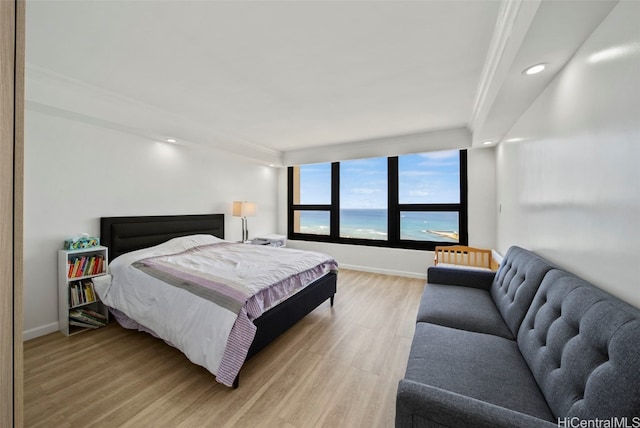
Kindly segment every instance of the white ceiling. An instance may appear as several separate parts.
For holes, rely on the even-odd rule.
[[[458,139],[458,147],[480,144],[483,139],[499,140],[616,3],[609,1],[453,1],[39,1],[27,1],[27,108],[77,118],[153,138],[174,137],[181,141],[230,151],[269,163],[282,163],[289,153],[317,153],[340,147],[360,147],[355,156],[366,153],[366,146],[386,146],[389,154],[409,149],[401,147],[402,136],[423,136],[449,130],[467,129],[468,138]],[[533,79],[521,75],[522,67],[538,62],[550,62],[550,72]],[[439,147],[425,143],[425,150]]]

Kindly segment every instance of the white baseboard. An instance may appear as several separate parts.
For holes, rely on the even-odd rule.
[[[46,325],[27,330],[23,332],[23,341],[25,341],[39,337],[59,330],[58,322],[54,322]]]
[[[403,271],[392,270],[375,268],[367,266],[361,266],[345,264],[341,263],[338,268],[342,268],[352,270],[389,275],[406,277],[422,279],[427,279],[426,268],[424,273],[420,273]]]

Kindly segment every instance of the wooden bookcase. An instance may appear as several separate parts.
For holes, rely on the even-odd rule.
[[[92,278],[107,274],[108,258],[108,249],[102,245],[89,248],[74,250],[59,250],[58,255],[59,320],[59,330],[67,336],[97,328],[108,322],[108,309],[99,299],[93,286]],[[85,317],[82,321],[74,318],[79,312]]]

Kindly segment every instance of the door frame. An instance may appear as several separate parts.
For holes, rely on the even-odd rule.
[[[0,427],[20,427],[24,426],[23,413],[23,245],[24,167],[24,98],[25,0],[0,0],[0,265],[0,397]]]

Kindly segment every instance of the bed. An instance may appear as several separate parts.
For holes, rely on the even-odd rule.
[[[436,246],[434,253],[434,265],[444,267],[454,267],[470,269],[487,270],[496,271],[500,263],[495,260],[491,249],[483,249],[460,245],[452,245],[450,246]]]
[[[238,387],[240,366],[318,306],[328,300],[333,304],[337,281],[337,264],[331,268],[324,265],[322,274],[315,268],[318,278],[311,279],[307,272],[306,285],[300,286],[289,296],[278,301],[254,318],[248,315],[252,325],[243,327],[240,321],[242,311],[258,313],[253,306],[249,309],[241,309],[237,321],[233,324],[232,331],[244,331],[248,327],[256,331],[244,356],[233,356],[237,361],[224,369],[220,366],[212,366],[206,353],[219,355],[219,348],[210,348],[206,351],[196,350],[202,357],[193,357],[188,346],[181,343],[181,338],[169,337],[171,328],[156,324],[154,329],[136,321],[121,308],[110,306],[116,301],[120,307],[123,299],[119,298],[114,285],[118,279],[113,267],[126,264],[130,276],[134,270],[129,263],[144,253],[144,260],[156,261],[156,257],[164,260],[164,252],[172,251],[186,240],[191,247],[193,241],[199,243],[197,248],[190,247],[179,257],[188,258],[188,252],[199,251],[204,247],[208,251],[230,251],[234,253],[248,253],[263,256],[264,252],[283,251],[288,253],[278,253],[279,257],[303,251],[229,242],[224,240],[224,214],[207,214],[203,215],[114,217],[101,217],[101,244],[108,247],[111,260],[110,276],[105,277],[100,284],[96,284],[97,290],[120,324],[127,328],[137,328],[155,335],[181,350],[193,362],[203,366],[216,375],[216,380],[224,385]],[[179,289],[173,292],[189,299],[188,310],[208,316],[210,312],[222,311],[217,305]],[[165,287],[160,279],[147,272],[138,264],[139,273],[135,272],[136,280],[142,281],[140,275],[146,275],[144,282],[151,281],[154,288]],[[154,302],[158,307],[171,308],[180,306],[175,302]],[[209,330],[206,324],[199,323],[198,329]],[[208,344],[212,339],[205,337],[201,342]],[[222,359],[226,358],[229,353],[227,348],[223,353]],[[144,289],[139,286],[134,294]],[[139,319],[147,319],[143,313]],[[184,316],[183,311],[175,316]],[[230,335],[227,344],[233,341]],[[130,299],[138,299],[137,294]],[[149,311],[149,316],[155,316]],[[146,257],[150,254],[155,257]]]

